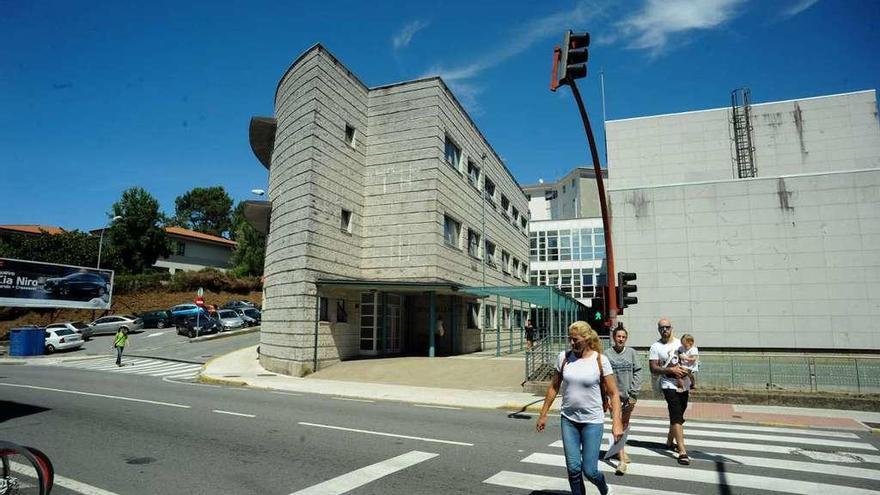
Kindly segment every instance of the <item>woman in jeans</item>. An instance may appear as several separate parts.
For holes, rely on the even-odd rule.
[[[604,415],[603,404],[608,396],[612,413],[612,433],[616,442],[622,435],[621,409],[616,380],[609,362],[601,357],[602,347],[597,334],[584,321],[578,321],[569,326],[569,340],[572,350],[561,352],[557,358],[556,373],[550,383],[536,427],[539,433],[545,429],[547,414],[563,383],[564,388],[561,415],[562,437],[569,483],[573,495],[585,494],[584,476],[595,485],[602,495],[611,493],[603,475],[597,468],[603,431]],[[606,398],[601,397],[600,379],[605,386]]]

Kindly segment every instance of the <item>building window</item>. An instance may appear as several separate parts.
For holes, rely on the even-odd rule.
[[[512,263],[512,267],[511,271],[514,277],[519,278],[520,276],[520,262],[517,258],[513,258]]]
[[[525,216],[523,216],[520,221],[521,223],[521,225],[524,230],[528,228],[527,227],[528,222]]]
[[[355,148],[355,128],[348,124],[345,124],[345,141],[350,147]]]
[[[341,212],[341,222],[340,226],[342,231],[349,233],[353,232],[352,231],[351,218],[352,220],[352,212],[348,210],[342,209]]]
[[[506,196],[502,194],[501,197],[501,203],[502,213],[506,216],[510,205],[509,200]]]
[[[479,259],[480,235],[476,231],[472,229],[468,229],[468,251],[469,255],[475,258]]]
[[[510,255],[507,251],[502,250],[501,258],[502,270],[505,273],[510,273],[510,267],[509,269],[510,259]]]
[[[519,212],[517,208],[513,206],[512,211],[512,218],[515,225],[518,221],[519,219]]]
[[[175,252],[176,255],[181,256],[185,256],[185,250],[186,246],[185,242],[181,241],[176,241]]]
[[[495,328],[495,307],[488,305],[483,305],[484,329]]]
[[[337,322],[347,322],[347,317],[346,304],[345,300],[339,299],[341,300],[337,300],[336,319]]]
[[[325,321],[325,322],[329,321],[329,300],[325,297],[320,297],[319,300],[320,301],[319,306],[319,321]]]
[[[461,227],[460,223],[448,216],[444,216],[444,242],[452,247],[459,248],[459,239]]]
[[[474,303],[467,303],[467,329],[475,329],[479,328],[478,324],[479,318],[479,308],[478,304]]]
[[[545,200],[549,201],[550,200],[556,199],[558,194],[556,190],[545,190],[544,192]]]
[[[522,274],[521,279],[526,280],[529,276],[530,274],[528,265],[524,262],[521,264]]]
[[[485,263],[491,266],[495,266],[496,262],[495,257],[496,248],[495,244],[487,240],[485,242],[484,259]]]
[[[562,188],[562,193],[565,194],[566,192],[566,185],[563,185]]]
[[[454,169],[458,170],[461,157],[461,150],[451,139],[447,134],[445,141],[445,159]]]
[[[468,160],[468,181],[476,187],[479,188],[479,182],[481,171],[481,169],[477,166],[472,161]]]
[[[494,204],[495,189],[495,185],[493,181],[492,182],[487,176],[484,180],[484,190],[486,199],[488,199],[490,203]]]

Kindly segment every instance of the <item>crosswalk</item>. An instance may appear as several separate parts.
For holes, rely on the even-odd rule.
[[[133,374],[181,380],[193,380],[198,377],[203,364],[188,363],[147,358],[124,358],[122,367],[117,366],[113,356],[105,359],[96,359],[60,362],[55,366],[66,368],[73,368],[83,370],[124,374]]]
[[[694,495],[723,493],[727,494],[792,493],[810,495],[850,494],[855,495],[880,495],[880,451],[869,441],[854,432],[690,421],[684,426],[691,466],[682,466],[677,463],[676,454],[665,449],[666,421],[635,418],[630,427],[627,449],[631,462],[624,476],[614,475],[617,459],[598,463],[615,495],[669,494]],[[514,470],[501,471],[484,480],[485,484],[512,489],[509,493],[527,493],[531,491],[568,491],[562,442],[556,439],[540,452],[527,453]],[[610,427],[606,423],[606,439],[602,451],[606,450]]]

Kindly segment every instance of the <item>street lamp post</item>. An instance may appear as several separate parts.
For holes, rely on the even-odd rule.
[[[104,228],[101,230],[101,234],[99,242],[99,248],[97,264],[97,269],[100,269],[101,264],[102,248],[104,234],[109,225],[114,222],[123,218],[124,217],[118,215],[113,217],[110,221],[108,221]]]

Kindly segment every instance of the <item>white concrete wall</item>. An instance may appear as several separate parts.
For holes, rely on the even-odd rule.
[[[765,177],[816,172],[869,169],[880,167],[880,129],[875,90],[752,105],[752,119],[757,177]],[[731,179],[736,178],[729,107],[700,111],[608,121],[607,132],[609,173],[615,189]]]
[[[880,349],[880,193],[880,169],[870,171],[821,173],[781,177],[716,181],[708,183],[646,188],[618,189],[611,192],[617,270],[637,272],[639,304],[627,309],[621,320],[628,326],[632,346],[646,346],[656,339],[656,322],[662,315],[671,318],[678,334],[693,333],[699,347],[734,348],[825,349]]]

